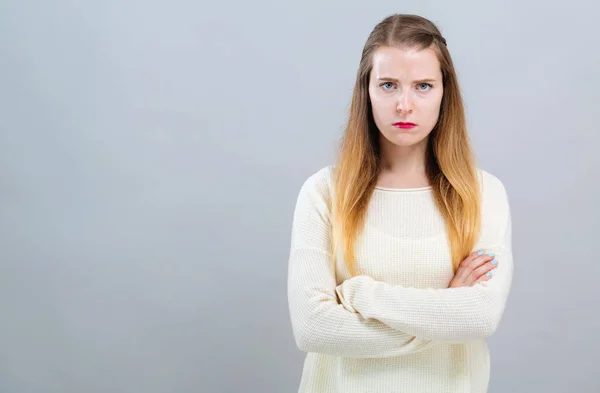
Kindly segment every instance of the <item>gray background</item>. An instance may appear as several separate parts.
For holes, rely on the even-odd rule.
[[[600,392],[597,380],[600,352],[598,233],[600,218],[598,107],[600,101],[599,6],[592,1],[546,2],[415,1],[413,6],[392,1],[215,2],[181,1],[40,1],[2,0],[0,12],[0,393],[108,392],[296,392],[304,356],[294,345],[287,309],[286,284],[291,217],[298,190],[306,177],[332,161],[345,118],[362,46],[374,24],[392,12],[420,13],[439,24],[455,61],[466,101],[469,125],[480,166],[501,178],[509,192],[513,209],[516,276],[502,325],[492,340],[492,392]]]

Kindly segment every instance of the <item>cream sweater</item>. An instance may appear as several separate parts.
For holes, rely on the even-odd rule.
[[[340,256],[334,264],[330,242],[330,212],[332,197],[332,166],[322,169],[308,178],[300,189],[294,213],[288,275],[288,301],[294,336],[300,350],[307,352],[298,393],[483,393],[487,391],[490,372],[489,352],[485,339],[494,333],[501,319],[511,284],[513,272],[511,245],[511,216],[506,190],[499,179],[479,168],[478,172],[482,187],[482,229],[475,249],[495,253],[499,262],[490,280],[470,287],[447,288],[453,274],[444,221],[434,205],[431,188],[396,189],[376,188],[369,206],[364,230],[356,241],[357,276],[351,278]]]

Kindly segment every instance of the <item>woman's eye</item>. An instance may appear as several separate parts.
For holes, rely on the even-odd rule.
[[[418,85],[419,92],[420,91],[427,91],[427,90],[432,88],[432,85],[428,83],[422,83]]]
[[[394,87],[393,83],[389,82],[386,82],[381,85],[384,89],[388,90]]]

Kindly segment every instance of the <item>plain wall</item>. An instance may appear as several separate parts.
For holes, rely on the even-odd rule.
[[[226,2],[180,1],[43,1],[2,0],[0,14],[0,393],[128,392],[296,393],[304,355],[295,346],[287,309],[286,285],[292,212],[300,186],[307,177],[332,161],[343,127],[362,46],[373,26],[392,12],[418,13],[437,23],[448,42],[464,94],[471,137],[481,167],[503,180],[513,208],[515,271],[514,284],[500,329],[490,340],[492,363],[491,392],[598,392],[597,371],[600,361],[600,302],[598,248],[600,213],[598,110],[600,99],[600,64],[598,24],[600,7],[596,1],[547,2],[540,0],[506,1],[380,1]]]

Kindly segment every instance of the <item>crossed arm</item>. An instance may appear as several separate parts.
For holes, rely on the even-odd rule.
[[[421,289],[390,285],[363,275],[351,278],[336,286],[335,269],[330,249],[330,219],[325,185],[310,177],[303,186],[299,194],[294,215],[288,274],[288,300],[292,326],[297,346],[305,352],[316,352],[345,357],[386,357],[406,355],[424,350],[440,342],[464,341],[489,336],[494,332],[500,320],[511,283],[513,269],[510,239],[511,234],[510,213],[496,246],[489,250],[496,253],[500,262],[493,279],[468,287],[436,289]]]

